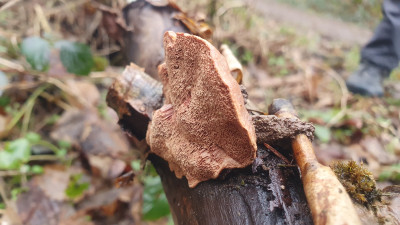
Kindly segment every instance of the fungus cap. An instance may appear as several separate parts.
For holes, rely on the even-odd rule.
[[[217,178],[223,169],[234,168],[242,168],[251,164],[256,156],[256,136],[250,117],[244,105],[244,100],[239,86],[230,73],[226,60],[215,47],[205,40],[193,35],[182,33],[176,33],[169,31],[164,34],[165,63],[159,66],[159,75],[163,84],[163,90],[165,97],[164,106],[154,112],[153,119],[149,125],[146,138],[152,152],[166,160],[170,168],[178,178],[186,177],[190,187],[195,187],[199,182]]]

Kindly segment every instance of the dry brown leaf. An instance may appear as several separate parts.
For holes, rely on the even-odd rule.
[[[117,40],[120,44],[124,45],[123,39],[123,35],[127,32],[133,31],[132,30],[132,28],[127,25],[120,10],[109,7],[108,6],[97,3],[97,7],[102,13],[102,26],[106,31],[109,37],[110,37],[115,40]]]
[[[345,159],[349,159],[349,155],[345,152],[342,146],[337,144],[338,143],[330,143],[332,144],[327,144],[323,145],[315,146],[315,153],[319,162],[327,166],[331,165],[332,163],[333,162]]]
[[[366,152],[370,153],[379,163],[384,164],[391,164],[395,162],[396,161],[395,157],[387,152],[382,144],[378,139],[379,138],[371,137],[366,137],[360,141],[360,144]]]
[[[59,120],[50,135],[54,140],[65,140],[77,146],[79,146],[83,153],[87,154],[100,155],[114,157],[119,157],[128,153],[129,149],[129,145],[126,138],[117,125],[101,119],[95,110],[82,110],[72,109],[65,112]]]
[[[243,69],[241,64],[237,58],[236,58],[231,50],[228,46],[228,45],[223,44],[220,48],[222,54],[226,59],[230,70],[232,75],[236,80],[239,84],[242,84],[243,74]]]
[[[34,177],[29,183],[28,187],[29,187],[28,191],[21,194],[17,200],[18,213],[23,224],[29,224],[34,225],[38,224],[57,225],[59,224],[61,220],[68,218],[76,213],[73,208],[69,203],[65,203],[52,199],[46,195],[44,190],[39,187],[40,180],[38,177]],[[51,187],[47,187],[47,189],[51,189]]]
[[[121,220],[123,214],[125,214],[125,210],[129,208],[127,203],[120,200],[120,196],[126,195],[126,191],[123,187],[119,189],[113,188],[111,189],[105,190],[98,192],[90,197],[81,202],[78,207],[80,211],[84,211],[96,217],[105,218],[109,221],[113,220],[117,221]],[[133,194],[132,191],[128,193]],[[133,187],[129,187],[130,189]],[[108,222],[111,223],[113,222]]]
[[[94,107],[92,108],[96,108],[100,100],[100,93],[98,89],[92,82],[80,80],[68,79],[65,83],[68,88],[68,92],[65,92],[68,102],[73,106],[80,109],[89,108]]]
[[[110,157],[104,156],[99,156],[90,154],[88,157],[89,163],[92,169],[93,174],[96,176],[102,177],[104,179],[113,179],[119,176],[124,170],[127,164],[123,161],[118,159],[114,159]]]
[[[56,49],[52,49],[50,53],[49,64],[49,68],[46,75],[58,78],[62,77],[69,76],[73,77],[73,75],[67,72],[66,68],[65,67],[61,62],[59,50],[55,48]]]
[[[186,13],[180,12],[182,13],[178,13],[173,17],[176,19],[180,21],[185,25],[188,30],[189,28],[190,33],[200,37],[207,40],[207,41],[211,42],[212,36],[212,31],[210,27],[207,23],[200,21],[196,21],[192,18],[190,18]]]
[[[373,157],[370,153],[366,152],[360,144],[351,144],[353,145],[343,147],[346,154],[348,154],[350,159],[357,162],[365,162],[365,165],[369,171],[373,172],[372,173],[375,177],[379,175],[380,168],[380,164],[375,157]]]
[[[44,169],[44,174],[38,177],[37,176],[38,181],[38,185],[43,191],[46,196],[50,199],[58,201],[63,201],[67,199],[65,192],[68,186],[70,179],[70,177],[74,170],[77,172],[75,168],[67,168],[63,166],[45,166]]]

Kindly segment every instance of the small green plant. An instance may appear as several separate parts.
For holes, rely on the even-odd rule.
[[[309,120],[313,118],[316,118],[326,124],[330,122],[333,117],[340,111],[336,109],[330,109],[328,110],[304,110],[300,111],[301,117],[301,118],[305,120]],[[332,132],[331,128],[326,126],[315,124],[315,134],[318,139],[323,143],[326,143],[330,141],[332,137]]]
[[[154,167],[149,162],[143,170],[141,170],[141,160],[135,160],[131,162],[131,166],[133,170],[137,175],[137,179],[138,179],[143,183],[144,189],[143,193],[142,216],[142,220],[152,221],[157,220],[163,217],[170,216],[170,210],[168,202],[162,186],[161,180]]]
[[[400,184],[400,164],[395,164],[388,167],[387,167],[383,170],[379,176],[379,180],[384,181],[391,181],[397,184]]]
[[[63,40],[55,42],[54,45],[48,41],[39,37],[29,37],[24,39],[21,45],[21,52],[25,57],[28,63],[31,65],[32,69],[40,71],[44,71],[48,70],[50,63],[50,57],[51,51],[54,47],[59,50],[60,59],[63,65],[66,69],[69,72],[77,75],[84,76],[88,75],[94,66],[95,66],[93,57],[90,49],[87,45],[80,43]],[[98,59],[95,69],[104,68],[102,60]]]
[[[66,190],[65,189],[65,193],[69,198],[74,199],[80,197],[84,192],[84,191],[88,189],[90,185],[88,182],[84,182],[82,178],[83,176],[83,174],[75,174],[70,177],[70,181]]]
[[[143,206],[142,207],[142,220],[156,220],[162,217],[169,215],[170,213],[169,205],[161,183],[161,180],[159,176],[148,176],[144,178]]]
[[[0,170],[16,170],[24,167],[22,166],[29,166],[25,164],[36,157],[32,155],[31,150],[32,146],[38,145],[39,146],[45,147],[53,151],[55,155],[61,158],[67,154],[67,150],[70,146],[70,144],[66,142],[59,142],[58,146],[53,144],[48,141],[42,139],[40,135],[36,133],[27,133],[24,137],[5,143],[2,150],[0,150]],[[38,173],[41,171],[40,166],[33,166],[29,167],[29,171],[34,173]]]
[[[0,169],[18,169],[22,166],[21,165],[29,161],[29,157],[31,156],[30,145],[30,141],[25,138],[21,138],[11,142],[5,143],[3,151],[0,151]]]
[[[360,61],[360,48],[356,46],[356,47],[351,48],[351,49],[345,56],[344,66],[347,71],[355,71],[359,65]]]
[[[24,39],[21,45],[21,51],[22,53],[25,57],[28,63],[31,65],[32,69],[40,71],[45,71],[47,70],[49,66],[50,56],[50,46],[49,42],[39,37],[29,37],[25,39]]]
[[[314,125],[315,127],[315,134],[318,139],[323,143],[327,143],[331,140],[332,132],[331,134],[331,129],[329,127],[318,125]]]

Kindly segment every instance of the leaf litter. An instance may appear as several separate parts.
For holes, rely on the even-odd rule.
[[[34,224],[98,224],[103,220],[109,223],[130,224],[140,224],[142,219],[157,219],[167,214],[166,201],[160,191],[160,182],[148,171],[134,171],[136,179],[119,189],[115,188],[113,182],[115,178],[132,170],[130,161],[141,159],[133,150],[132,140],[120,131],[112,114],[101,108],[105,91],[114,75],[122,70],[113,65],[126,65],[122,51],[126,46],[122,33],[132,31],[130,25],[125,23],[121,11],[126,2],[117,0],[104,5],[96,3],[76,0],[63,3],[56,1],[21,2],[8,9],[6,18],[15,17],[7,23],[1,23],[0,68],[8,80],[0,98],[0,117],[7,122],[1,127],[2,137],[0,163],[4,161],[0,174],[2,201],[7,207],[1,218],[17,223]],[[356,68],[350,68],[354,59],[354,47],[346,44],[324,38],[313,32],[300,30],[273,20],[265,20],[244,4],[225,1],[214,5],[215,11],[209,10],[210,20],[215,27],[212,35],[215,46],[225,43],[244,66],[240,71],[251,101],[258,108],[265,112],[273,98],[282,97],[290,99],[305,120],[318,125],[314,145],[318,159],[326,165],[339,160],[353,160],[364,164],[380,184],[391,185],[399,184],[400,131],[399,86],[398,76],[394,74],[387,83],[387,95],[381,99],[369,99],[349,94],[343,88],[343,79]],[[194,16],[208,11],[211,1],[206,0],[197,2],[182,2],[182,8],[188,9],[186,14],[177,5],[172,5],[176,13],[175,18],[190,26],[189,30],[209,38],[210,29]],[[28,131],[37,133],[44,141],[26,150],[20,138],[25,138]],[[95,56],[106,56],[112,66],[105,66],[106,71],[92,73]],[[390,202],[392,213],[400,206],[400,198],[393,195]],[[28,97],[43,85],[49,85],[32,98]],[[169,1],[160,5],[155,1],[148,1],[155,7],[166,7]],[[57,41],[67,41],[62,54],[62,46],[57,50]],[[164,218],[147,224],[166,224],[168,220]],[[66,141],[70,144],[63,148],[58,141]],[[152,206],[159,209],[156,214],[152,213]],[[149,49],[148,44],[143,44],[143,49]],[[19,151],[8,151],[16,146]],[[84,58],[76,62],[76,56]],[[36,50],[32,46],[43,46]],[[89,75],[80,78],[75,75]],[[18,193],[13,197],[10,192]]]

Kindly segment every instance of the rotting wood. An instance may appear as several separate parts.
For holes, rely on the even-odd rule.
[[[333,171],[328,167],[321,164],[317,161],[311,142],[307,136],[303,134],[297,134],[292,141],[294,157],[300,169],[305,193],[312,213],[314,224],[319,225],[345,225],[349,224],[354,225],[359,225],[361,223],[353,204],[346,190],[337,178]],[[290,102],[284,99],[275,99],[270,107],[269,113],[273,113],[279,117],[296,119],[296,114]]]
[[[176,224],[202,224],[206,225],[225,224],[312,224],[311,214],[306,201],[300,177],[297,167],[283,167],[278,165],[286,164],[280,159],[272,154],[262,145],[258,145],[257,153],[259,165],[255,167],[254,174],[250,166],[243,169],[235,169],[231,171],[224,170],[218,179],[203,182],[194,188],[189,188],[186,178],[179,179],[172,173],[164,160],[150,153],[149,159],[153,164],[160,175],[166,195],[170,204],[172,213]],[[161,103],[162,94],[149,89],[147,85],[154,85],[158,88],[158,83],[134,66],[130,66],[116,82],[110,88],[107,98],[108,103],[118,114],[120,119],[119,124],[132,136],[142,137],[146,135],[147,124],[153,111],[159,108],[162,104],[150,104],[146,101]],[[133,81],[135,76],[146,76],[140,80],[144,82],[135,84],[126,81]],[[290,145],[286,144],[286,148],[278,147],[281,152],[290,152]],[[284,154],[288,159],[292,160],[291,154]],[[146,110],[141,110],[139,106],[147,106]],[[135,95],[129,93],[141,93],[141,95]],[[130,99],[126,96],[134,96]],[[137,122],[134,126],[130,124]]]

